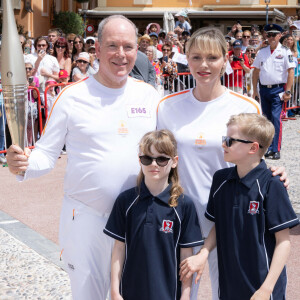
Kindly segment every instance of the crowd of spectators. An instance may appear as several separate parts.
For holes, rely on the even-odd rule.
[[[41,36],[34,39],[25,39],[24,35],[19,35],[24,55],[28,85],[39,89],[42,102],[44,104],[44,91],[49,84],[75,82],[98,72],[100,62],[96,56],[95,44],[97,40],[96,36],[90,36],[85,39],[81,35],[71,34],[64,35],[60,29],[50,29],[47,36]],[[183,79],[181,74],[189,71],[185,55],[185,46],[191,35],[197,28],[192,28],[187,12],[183,10],[175,15],[176,19],[174,30],[165,32],[158,23],[149,23],[143,32],[138,38],[139,51],[145,55],[139,54],[134,70],[130,75],[154,85],[162,96],[178,91],[178,86],[182,89],[192,86],[192,78]],[[238,20],[225,35],[228,51],[228,62],[226,70],[221,80],[225,86],[234,91],[248,96],[252,96],[251,75],[253,70],[252,65],[258,52],[267,45],[268,41],[262,26],[254,24],[250,26],[244,26]],[[295,83],[298,83],[300,56],[300,47],[299,43],[300,31],[300,23],[289,18],[287,26],[279,42],[291,50],[295,64]],[[36,93],[29,92],[31,106],[29,111],[33,119],[37,119],[36,108]],[[48,89],[47,98],[48,112],[51,108],[51,103],[57,95],[57,90]],[[0,123],[0,151],[4,149],[3,138],[4,140],[3,129]],[[36,121],[28,125],[28,136],[33,128],[38,126]],[[299,98],[299,89],[297,84],[294,93]],[[3,112],[0,122],[5,125],[5,116]],[[28,145],[33,143],[32,138],[28,137]],[[299,113],[299,110],[292,110],[289,114]]]

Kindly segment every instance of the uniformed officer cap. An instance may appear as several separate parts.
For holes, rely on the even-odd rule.
[[[281,33],[283,31],[282,27],[276,24],[269,24],[265,26],[264,29],[267,32]]]

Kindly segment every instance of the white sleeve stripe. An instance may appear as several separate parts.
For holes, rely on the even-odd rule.
[[[130,205],[126,211],[126,214],[125,214],[127,217],[127,214],[131,207],[139,197],[139,194]]]
[[[294,221],[299,220],[300,219],[296,218],[292,220],[286,222],[273,227],[268,229],[269,230],[271,230],[286,224],[290,223]]]
[[[204,240],[200,240],[198,241],[197,241],[189,243],[180,243],[178,244],[182,246],[185,245],[192,245],[200,242],[204,242]]]
[[[114,236],[115,236],[123,240],[125,240],[125,238],[118,235],[110,231],[105,228],[104,227],[104,231],[105,231],[113,235]]]
[[[205,213],[211,217],[211,218],[215,219],[215,217],[208,213],[207,209]]]
[[[226,180],[223,182],[222,183],[219,187],[215,192],[213,195],[214,198],[215,195],[219,190],[222,186],[224,184],[228,181]]]
[[[264,198],[261,192],[260,185],[258,179],[256,179],[257,185],[258,185],[259,193],[261,196],[262,198],[262,202],[264,199]]]

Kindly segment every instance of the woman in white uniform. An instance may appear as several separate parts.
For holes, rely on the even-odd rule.
[[[190,70],[196,81],[196,88],[167,96],[162,99],[158,107],[158,129],[166,128],[173,132],[178,143],[178,152],[180,156],[179,171],[182,184],[186,194],[192,198],[195,204],[203,233],[206,238],[213,224],[204,217],[213,175],[217,170],[231,166],[223,160],[222,135],[226,135],[226,125],[231,115],[241,113],[261,113],[261,106],[253,99],[233,92],[221,85],[220,78],[223,74],[227,63],[227,45],[222,33],[216,28],[202,28],[194,33],[188,42],[186,48],[187,57]],[[210,276],[213,296],[213,300],[218,299],[218,271],[216,249],[210,254],[209,261]],[[194,285],[190,299],[197,299],[197,293],[198,287]],[[195,249],[196,253],[200,249]]]

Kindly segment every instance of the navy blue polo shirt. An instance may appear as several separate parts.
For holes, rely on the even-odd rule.
[[[299,221],[292,207],[286,190],[278,176],[274,178],[263,160],[243,178],[239,178],[236,167],[219,170],[214,175],[207,208],[205,215],[209,220],[215,222],[219,271],[220,300],[237,300],[250,299],[254,292],[260,288],[268,273],[276,243],[275,232],[296,226]],[[285,299],[285,293],[287,280],[285,267],[275,286],[272,299]]]
[[[158,299],[169,300],[180,299],[181,289],[178,273],[180,260],[180,248],[188,248],[204,244],[195,208],[191,199],[184,195],[179,196],[177,207],[170,207],[168,203],[170,196],[170,185],[159,195],[153,196],[149,191],[143,181],[140,190],[140,197],[138,187],[127,190],[120,194],[115,203],[104,231],[108,235],[126,244],[126,254],[121,281],[120,292],[124,299],[137,300],[156,300]]]

